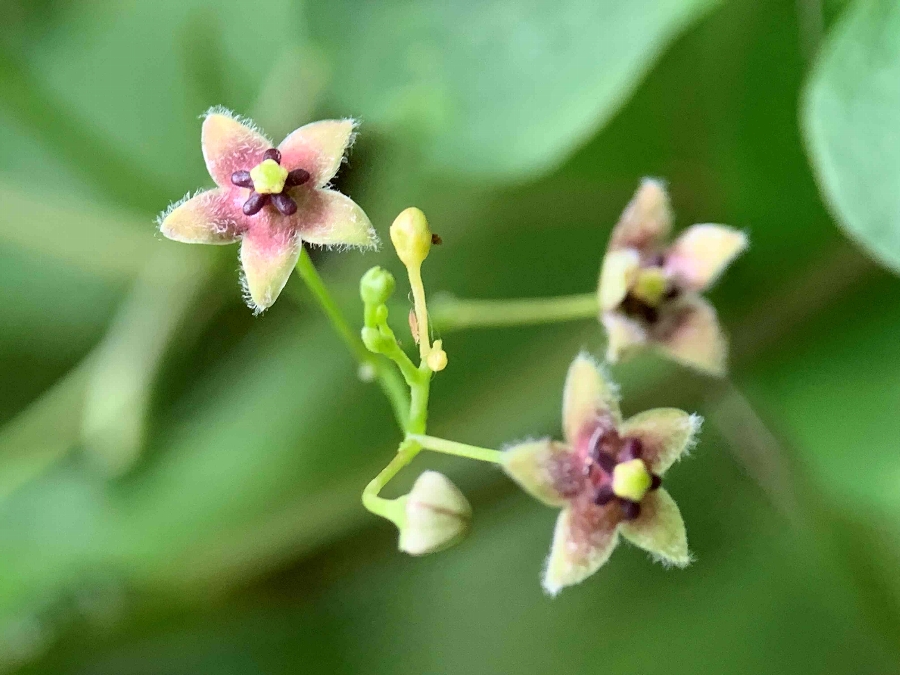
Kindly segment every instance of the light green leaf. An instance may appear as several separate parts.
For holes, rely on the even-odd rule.
[[[893,0],[862,0],[852,5],[831,34],[810,80],[803,111],[803,120],[810,157],[825,198],[841,226],[872,255],[891,268],[900,270],[900,118],[900,5]]]
[[[449,3],[438,0],[416,3],[400,0],[365,3],[340,0],[327,3],[310,3],[308,11],[313,33],[334,63],[336,108],[378,124],[408,140],[411,133],[419,133],[420,149],[430,167],[480,177],[517,177],[541,172],[559,163],[605,122],[622,104],[663,49],[679,31],[715,4],[717,0],[543,0],[525,3],[496,0],[471,0]]]

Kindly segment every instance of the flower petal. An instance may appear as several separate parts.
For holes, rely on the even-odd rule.
[[[316,187],[321,187],[328,183],[338,170],[343,159],[345,151],[352,142],[354,136],[355,120],[327,120],[311,123],[299,128],[286,137],[279,147],[282,157],[282,164],[290,171],[301,167],[311,174],[310,183]]]
[[[612,232],[609,249],[613,250],[627,248],[633,248],[645,253],[649,253],[658,248],[671,229],[673,218],[668,195],[663,182],[656,179],[644,178],[632,200],[625,209]]]
[[[618,542],[619,506],[613,503],[602,507],[586,501],[580,501],[561,511],[556,523],[550,554],[547,561],[543,579],[543,587],[548,594],[555,595],[564,587],[579,583],[595,572],[607,561]]]
[[[688,450],[695,444],[695,437],[702,423],[702,418],[674,408],[659,408],[646,411],[628,419],[620,427],[620,436],[639,439],[642,445],[641,458],[646,461],[653,473],[661,475]]]
[[[640,515],[634,520],[622,522],[620,526],[622,534],[627,540],[652,554],[654,558],[667,565],[685,567],[692,561],[688,550],[685,526],[677,505],[665,489],[661,488],[649,494],[642,500]]]
[[[245,226],[244,217],[235,201],[236,196],[234,192],[219,188],[201,192],[193,196],[188,196],[168,208],[158,219],[160,230],[167,238],[184,243],[215,244],[227,244],[236,242]]]
[[[363,248],[377,247],[378,239],[369,219],[363,210],[352,200],[339,192],[325,189],[310,189],[302,186],[293,190],[291,194],[298,203],[298,210],[291,218],[292,224],[300,233],[304,241],[313,244],[331,246],[351,246]]]
[[[619,312],[604,312],[601,318],[603,324],[607,332],[607,349],[606,358],[608,362],[615,363],[648,342],[648,335],[646,329],[638,322],[631,319]]]
[[[668,272],[678,279],[683,286],[692,290],[700,291],[712,285],[732,261],[736,257],[747,248],[748,242],[746,235],[740,231],[726,226],[711,224],[692,225],[678,237],[667,253],[665,265]]]
[[[615,425],[621,421],[621,413],[619,408],[617,388],[606,376],[600,364],[588,354],[580,353],[569,367],[563,395],[563,430],[566,440],[573,445],[589,424],[599,418],[610,417]]]
[[[720,327],[715,310],[708,302],[697,296],[686,296],[665,320],[661,320],[658,329],[654,331],[652,338],[657,347],[668,356],[678,362],[710,375],[720,377],[727,373],[727,341]]]
[[[542,440],[522,443],[505,450],[501,458],[501,464],[504,470],[518,485],[535,498],[550,506],[562,506],[581,489],[583,478],[575,463],[572,451],[568,446],[546,439]]]
[[[609,311],[617,308],[627,295],[630,288],[640,267],[640,253],[634,249],[620,249],[608,252],[604,258],[600,278],[598,290],[599,304],[602,311]]]
[[[249,170],[261,162],[263,153],[272,147],[272,143],[261,134],[249,120],[242,120],[226,109],[218,107],[210,110],[207,114],[202,125],[201,138],[202,149],[207,168],[214,181],[221,187],[226,188],[232,186],[231,177],[234,172],[240,170]]]
[[[240,256],[244,274],[245,287],[253,308],[258,313],[268,308],[275,302],[286,283],[300,255],[302,243],[299,234],[289,227],[285,227],[285,219],[280,216],[271,216],[266,209],[255,216],[258,220],[254,225],[243,237]]]

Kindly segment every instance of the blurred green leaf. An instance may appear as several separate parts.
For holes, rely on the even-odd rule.
[[[311,3],[307,10],[313,33],[333,62],[335,74],[333,101],[335,108],[375,123],[409,142],[409,134],[417,135],[422,154],[433,169],[447,170],[473,178],[517,178],[538,173],[558,164],[619,108],[663,49],[684,27],[710,9],[718,0],[539,0],[524,3],[507,0],[470,0],[463,2],[388,0],[372,3],[337,0],[326,3]]]
[[[869,253],[896,271],[900,271],[900,119],[900,5],[894,0],[858,0],[849,7],[830,35],[809,82],[802,116],[812,163],[817,173],[821,189],[837,219],[851,237],[862,244]]]

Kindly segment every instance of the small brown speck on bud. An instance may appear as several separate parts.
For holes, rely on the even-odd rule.
[[[431,238],[432,244],[435,245],[440,245],[444,242],[442,242],[442,238],[437,234],[436,233],[432,233]]]

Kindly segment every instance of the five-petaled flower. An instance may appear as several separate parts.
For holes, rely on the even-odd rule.
[[[570,366],[563,395],[563,428],[565,444],[547,439],[522,443],[503,452],[502,468],[526,491],[548,505],[561,507],[543,580],[544,589],[551,595],[588,577],[606,562],[618,542],[619,533],[667,565],[686,566],[690,561],[684,524],[674,499],[659,485],[666,470],[692,446],[702,419],[671,407],[651,410],[622,421],[615,387],[591,357],[581,353]]]
[[[700,224],[689,227],[669,246],[664,243],[672,227],[672,212],[664,185],[655,179],[644,179],[613,231],[601,272],[598,293],[602,321],[608,333],[607,359],[614,363],[622,356],[643,346],[654,346],[674,360],[712,375],[721,376],[726,372],[727,342],[720,328],[715,310],[699,293],[709,288],[734,258],[747,248],[747,240],[744,233],[729,227],[713,224]]]
[[[342,194],[326,187],[337,171],[354,136],[354,122],[350,120],[327,120],[306,125],[292,132],[277,148],[249,121],[240,119],[223,109],[215,108],[207,112],[202,126],[201,143],[206,166],[217,187],[185,198],[159,216],[160,231],[168,238],[186,243],[227,244],[241,240],[240,257],[249,304],[259,313],[274,303],[287,281],[300,255],[302,244],[372,247],[377,245],[377,238],[368,217],[356,203]]]

